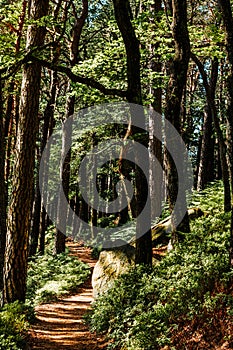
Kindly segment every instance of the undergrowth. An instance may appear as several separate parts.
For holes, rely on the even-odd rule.
[[[53,238],[52,227],[47,236],[45,255],[42,256],[38,254],[31,258],[28,267],[27,289],[26,304],[17,302],[6,305],[0,309],[0,350],[22,350],[27,348],[27,341],[29,325],[34,319],[34,308],[37,304],[54,300],[61,296],[73,291],[86,280],[90,273],[90,267],[69,254],[68,248],[65,253],[54,256],[52,253]]]
[[[34,305],[54,300],[61,296],[74,291],[85,281],[90,274],[90,267],[76,258],[77,257],[69,256],[68,250],[64,253],[54,256],[51,250],[47,249],[45,255],[35,255],[31,260],[28,267],[27,290],[27,302]]]
[[[0,350],[21,350],[25,349],[27,336],[27,332],[29,327],[29,323],[34,319],[34,313],[32,308],[25,306],[23,303],[15,302],[14,303],[7,305],[0,309]]]
[[[177,245],[161,262],[150,269],[144,266],[137,266],[128,273],[121,275],[110,289],[96,300],[91,311],[87,317],[91,330],[101,333],[106,333],[109,338],[113,340],[109,347],[132,350],[151,350],[159,349],[166,345],[170,345],[172,349],[186,349],[185,340],[176,348],[175,334],[186,325],[202,324],[205,319],[205,327],[216,327],[216,317],[219,317],[221,310],[225,309],[224,322],[233,324],[233,299],[232,290],[229,286],[232,281],[233,273],[229,266],[229,255],[228,251],[229,243],[230,214],[223,213],[223,190],[220,182],[216,182],[200,194],[195,192],[192,199],[192,204],[201,208],[205,213],[204,217],[194,220],[191,224],[191,233],[186,235],[183,242]],[[220,337],[228,339],[229,344],[233,345],[233,336],[231,331],[225,334],[223,329]],[[190,333],[195,331],[191,328]]]

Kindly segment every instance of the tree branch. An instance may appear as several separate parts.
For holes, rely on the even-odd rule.
[[[66,74],[66,76],[70,78],[72,82],[83,84],[87,86],[98,90],[105,95],[114,96],[118,96],[124,98],[128,98],[129,92],[125,90],[107,88],[96,80],[95,79],[81,76],[74,73],[72,71],[69,67],[62,66],[39,58],[32,55],[32,52],[29,52],[24,58],[20,60],[15,64],[10,67],[5,67],[0,70],[0,75],[7,74],[4,76],[2,76],[2,81],[7,79],[18,71],[22,65],[31,62],[38,62],[44,67],[51,70]]]
[[[191,58],[197,66],[201,75],[203,80],[203,84],[205,88],[207,94],[208,94],[210,89],[210,85],[208,81],[208,77],[206,72],[204,68],[204,65],[200,60],[195,54],[191,52],[190,55]]]
[[[74,73],[72,71],[69,67],[66,67],[61,65],[57,65],[42,59],[33,56],[32,60],[37,62],[41,64],[42,66],[47,68],[51,70],[66,74],[66,76],[70,78],[72,82],[83,84],[92,88],[94,88],[106,95],[117,96],[124,98],[128,98],[128,91],[116,89],[107,88],[96,80],[95,79],[81,76]]]

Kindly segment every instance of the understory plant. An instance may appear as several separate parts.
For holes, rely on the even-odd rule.
[[[121,275],[107,292],[97,298],[90,312],[86,317],[92,331],[103,333],[113,340],[108,347],[132,350],[152,350],[159,349],[166,345],[174,346],[172,338],[178,329],[186,324],[200,323],[204,320],[208,320],[208,326],[212,326],[221,309],[225,310],[224,322],[233,322],[233,298],[231,284],[233,272],[229,265],[229,236],[230,214],[223,213],[222,192],[222,186],[220,182],[216,182],[201,194],[197,193],[193,195],[192,204],[201,208],[206,213],[203,217],[193,221],[191,232],[185,236],[184,240],[180,243],[157,264],[151,268],[140,266],[133,268],[126,274]],[[228,341],[232,341],[230,333]]]
[[[26,303],[34,306],[38,304],[54,300],[63,295],[77,290],[77,287],[81,285],[87,278],[90,274],[90,269],[88,265],[79,260],[75,256],[69,255],[69,248],[63,253],[56,255],[53,254],[54,229],[51,225],[46,236],[46,247],[44,255],[37,254],[30,259],[28,266],[27,289]]]
[[[47,250],[45,255],[35,255],[29,263],[27,286],[27,302],[36,305],[40,303],[51,301],[56,299],[61,296],[74,291],[85,281],[90,274],[90,269],[88,265],[80,261],[75,256],[70,256],[68,250],[64,253],[54,256],[51,251]]]
[[[29,323],[34,319],[34,313],[32,308],[24,305],[23,303],[16,302],[6,305],[0,309],[0,350],[21,350],[25,349],[26,344],[27,332],[29,327]]]

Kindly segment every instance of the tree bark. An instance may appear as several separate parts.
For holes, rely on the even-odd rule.
[[[75,21],[74,25],[72,29],[72,38],[70,54],[71,63],[71,67],[78,63],[79,59],[79,48],[81,36],[84,24],[88,15],[88,0],[83,0],[82,2],[83,6],[81,16],[78,18],[75,8]],[[68,201],[70,174],[70,170],[71,150],[68,151],[66,156],[63,151],[66,149],[66,145],[69,141],[68,139],[72,135],[67,135],[65,123],[64,121],[64,127],[62,135],[63,139],[62,140],[63,143],[62,158],[64,162],[61,166],[61,171],[62,185],[65,195]],[[66,215],[67,213],[66,208],[62,207],[59,200],[58,205],[57,218],[63,228],[62,233],[58,228],[56,229],[55,240],[54,253],[59,254],[65,251],[66,227]],[[75,96],[68,96],[66,103],[66,120],[74,114],[75,104]],[[72,91],[71,84],[69,83],[68,93]],[[64,221],[61,224],[60,220]]]
[[[228,65],[227,90],[228,99],[227,100],[227,114],[229,142],[229,146],[228,150],[229,154],[230,172],[231,180],[231,197],[233,197],[233,120],[232,116],[233,110],[233,19],[230,0],[218,0],[221,11],[223,18],[225,28],[226,36],[226,45],[228,57]],[[230,240],[229,255],[230,265],[233,266],[233,203],[231,206],[231,221]]]
[[[50,97],[44,112],[44,123],[43,125],[42,138],[38,158],[38,163],[40,163],[41,156],[43,152],[47,142],[49,134],[51,134],[53,130],[49,130],[51,125],[54,118],[54,107],[56,102],[57,90],[58,79],[57,72],[51,72]],[[42,237],[44,234],[40,230],[46,226],[40,225],[41,221],[41,217],[43,214],[44,209],[41,206],[41,196],[39,184],[39,169],[38,169],[36,181],[33,217],[33,223],[31,233],[31,237],[29,256],[35,255],[37,250],[38,244],[38,240],[41,233]]]
[[[181,134],[181,106],[183,91],[186,83],[187,73],[190,55],[190,46],[189,35],[187,25],[187,7],[186,0],[173,0],[172,3],[173,14],[172,33],[175,44],[175,55],[170,68],[170,77],[167,90],[165,110],[165,118],[175,127],[179,134]],[[182,213],[182,209],[186,204],[185,190],[182,194],[182,203],[176,203],[177,196],[178,192],[178,175],[172,158],[168,151],[165,152],[166,160],[166,166],[167,186],[169,206],[172,216],[173,231],[172,236],[172,245],[177,241],[177,236],[176,231],[187,232],[190,230],[187,212],[181,221]],[[177,209],[176,213],[172,212],[176,204],[177,205]],[[176,145],[174,143],[174,147],[171,145],[174,149]]]
[[[229,175],[228,166],[226,157],[227,151],[226,145],[224,139],[217,114],[217,111],[215,101],[215,89],[217,81],[218,71],[218,60],[215,59],[212,63],[212,72],[211,81],[209,84],[207,75],[205,71],[203,63],[194,55],[192,54],[192,58],[198,67],[203,80],[203,83],[206,93],[208,108],[211,114],[217,136],[219,145],[219,149],[221,165],[222,174],[224,187],[224,208],[225,212],[229,212],[231,209],[231,197]]]
[[[162,206],[163,175],[162,168],[163,163],[162,146],[162,126],[162,117],[160,118],[162,111],[162,89],[160,85],[161,83],[160,79],[157,79],[157,81],[153,81],[150,83],[149,90],[150,95],[153,96],[153,100],[151,104],[152,112],[154,111],[159,114],[155,124],[154,118],[150,116],[149,125],[150,128],[149,133],[150,167],[150,186],[151,208],[151,216],[152,220],[159,216],[161,214]],[[150,67],[151,71],[157,73],[161,73],[162,67],[161,59],[156,54],[159,44],[150,44],[149,50],[152,58],[150,62]],[[150,6],[150,10],[152,14],[150,21],[152,26],[156,28],[157,23],[161,21],[162,5],[162,1],[154,0]],[[157,166],[154,160],[154,156],[158,162],[162,167]],[[155,137],[155,133],[160,136],[160,140],[159,140]],[[156,88],[153,86],[158,85]]]
[[[125,46],[127,58],[127,77],[128,85],[127,96],[128,102],[140,105],[142,104],[140,71],[140,55],[139,42],[135,34],[135,32],[131,22],[131,10],[129,0],[113,0],[116,21],[122,36]],[[152,247],[151,228],[144,235],[145,229],[145,222],[150,223],[151,219],[151,214],[149,209],[145,217],[142,219],[137,218],[136,233],[136,253],[135,260],[136,264],[143,264],[152,265]],[[149,194],[149,192],[144,189],[148,189],[148,185],[145,176],[141,176],[138,166],[136,169],[136,190],[137,194],[136,198],[137,214],[138,216],[141,212]],[[145,159],[145,169],[142,171],[149,174],[149,154],[147,159]],[[133,138],[136,133],[141,131],[133,127],[131,131]],[[141,140],[144,146],[148,148],[148,139]],[[142,112],[142,129],[144,130],[145,119]],[[132,125],[133,123],[133,112],[132,114]]]
[[[199,172],[198,176],[197,189],[200,190],[204,189],[209,182],[213,181],[215,177],[214,174],[214,141],[213,124],[216,116],[212,116],[211,104],[215,103],[215,98],[216,88],[218,73],[218,62],[215,58],[213,61],[212,59],[210,81],[208,85],[209,92],[208,93],[207,104],[206,109],[204,112],[203,135],[202,138],[202,146],[200,158],[200,163]],[[208,102],[209,98],[212,100]]]
[[[17,82],[15,78],[10,82],[8,92],[9,90],[9,95],[7,101],[6,115],[4,129],[5,127],[5,137],[8,137],[6,145],[6,164],[5,179],[8,184],[8,180],[12,171],[11,160],[10,162],[11,156],[14,152],[14,145],[15,147],[14,140],[16,136],[16,132],[13,126],[13,119],[15,116],[15,123],[17,129],[17,120],[19,100],[18,99],[19,92],[17,86]],[[20,52],[21,40],[23,33],[23,29],[25,20],[28,1],[27,0],[23,0],[22,4],[22,8],[18,23],[18,27],[16,30],[17,36],[15,44],[15,53],[17,54]]]
[[[66,155],[66,145],[71,135],[64,122],[62,132],[62,146],[61,163],[60,174],[62,181],[60,190],[63,191],[68,201],[69,186],[70,172],[70,163],[71,153],[70,149]],[[55,238],[54,251],[55,255],[65,252],[66,227],[67,215],[67,210],[61,204],[58,200],[57,217],[57,221],[62,230],[56,228]],[[74,113],[72,112],[67,118]]]
[[[16,148],[16,160],[12,185],[12,196],[9,208],[7,222],[7,235],[5,259],[4,272],[4,281],[3,302],[8,303],[13,302],[17,300],[25,302],[28,248],[28,242],[30,223],[30,219],[33,191],[34,163],[35,155],[36,137],[38,129],[38,116],[40,85],[41,69],[40,64],[35,62],[27,64],[23,67],[23,76],[21,88],[21,95],[19,115],[19,119]],[[43,45],[45,34],[44,28],[35,23],[28,26],[26,47],[29,51],[33,47]],[[35,21],[46,15],[48,8],[49,0],[32,0],[30,10],[30,19]]]
[[[33,219],[30,240],[30,245],[29,256],[35,255],[37,250],[39,241],[40,241],[39,247],[39,251],[42,255],[44,254],[45,236],[45,232],[47,228],[46,212],[41,202],[41,196],[39,182],[39,169],[41,157],[46,145],[48,139],[51,135],[55,126],[54,115],[58,89],[58,75],[57,71],[50,71],[49,97],[44,113],[43,118],[44,122],[43,124],[41,141],[40,148],[38,151],[38,170],[36,176],[35,195],[34,202],[33,215]],[[60,55],[60,46],[56,44],[52,51],[53,63],[58,62]],[[61,5],[61,0],[59,0],[53,10],[53,15],[55,22],[57,21]],[[43,176],[41,180],[45,186],[47,176],[42,170]],[[54,29],[56,33],[60,31],[59,27],[55,25]],[[54,44],[56,41],[56,34],[53,39]]]
[[[213,126],[212,117],[210,109],[206,106],[204,113],[203,127],[202,132],[202,136],[200,156],[200,162],[198,174],[197,185],[197,190],[199,191],[204,189],[207,185],[209,183],[214,180],[215,176],[214,175],[214,145]]]
[[[5,159],[4,154],[5,156],[5,140],[4,135],[3,116],[3,112],[2,89],[2,84],[1,75],[0,78],[0,185],[0,239],[0,291],[2,291],[3,287],[3,277],[4,259],[6,239],[6,190],[4,174]]]

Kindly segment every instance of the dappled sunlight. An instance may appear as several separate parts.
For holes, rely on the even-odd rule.
[[[91,350],[106,349],[107,344],[104,340],[89,332],[88,328],[84,323],[83,316],[90,307],[90,305],[93,300],[91,283],[89,278],[81,288],[79,294],[67,296],[52,303],[43,304],[36,307],[36,314],[37,320],[36,324],[32,326],[31,333],[31,345],[33,350],[52,349],[50,350],[61,348],[65,350],[68,349],[82,349]],[[69,247],[71,250],[73,255],[91,266],[95,266],[96,260],[92,259],[90,249],[81,247],[76,243],[69,243]],[[81,250],[82,254],[79,253]]]

